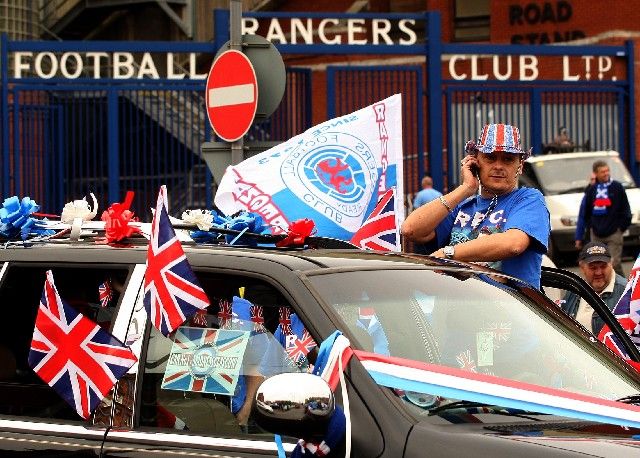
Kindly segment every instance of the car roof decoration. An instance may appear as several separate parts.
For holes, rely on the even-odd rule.
[[[38,242],[71,241],[88,241],[115,246],[128,246],[142,242],[146,245],[150,232],[150,223],[141,223],[130,208],[134,192],[128,191],[124,201],[114,203],[102,213],[101,221],[92,221],[97,213],[97,203],[94,195],[90,194],[93,200],[92,208],[85,198],[67,203],[60,216],[38,213],[39,205],[29,197],[19,198],[15,196],[5,199],[0,210],[0,241],[5,245],[17,245],[30,246]],[[315,236],[315,223],[309,219],[294,221],[286,228],[273,228],[265,224],[259,215],[244,210],[228,217],[214,210],[197,209],[184,211],[181,219],[169,217],[182,243],[259,247],[296,248],[358,248],[349,242],[332,238]]]

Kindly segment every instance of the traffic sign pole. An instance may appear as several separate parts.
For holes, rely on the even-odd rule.
[[[241,26],[242,6],[242,0],[230,0],[230,49],[242,52]],[[244,155],[243,151],[244,147],[244,139],[242,137],[231,143],[231,164],[236,165],[244,160]]]

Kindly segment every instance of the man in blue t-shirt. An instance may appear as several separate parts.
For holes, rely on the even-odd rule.
[[[418,208],[427,203],[441,196],[443,194],[437,190],[433,188],[433,179],[429,176],[424,176],[421,183],[422,188],[416,195],[413,204],[414,209]]]
[[[505,273],[521,279],[539,289],[540,282],[542,255],[546,252],[550,229],[549,213],[542,195],[538,190],[530,188],[518,189],[517,184],[524,160],[531,154],[520,148],[520,134],[517,127],[504,124],[487,124],[483,129],[477,142],[468,141],[465,149],[468,154],[461,162],[462,184],[449,193],[412,212],[402,225],[402,234],[411,240],[423,243],[434,243],[440,248],[431,255],[456,260],[487,263]]]

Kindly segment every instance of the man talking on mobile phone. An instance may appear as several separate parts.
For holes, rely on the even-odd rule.
[[[522,172],[523,161],[532,153],[521,149],[519,128],[505,124],[487,124],[476,142],[468,141],[465,147],[466,156],[461,162],[461,184],[449,193],[417,209],[409,215],[402,225],[402,234],[410,240],[423,243],[431,242],[440,248],[431,255],[457,260],[484,263],[505,273],[521,279],[540,289],[540,282],[542,255],[546,252],[550,229],[549,215],[543,196],[536,188],[517,188],[518,177]]]

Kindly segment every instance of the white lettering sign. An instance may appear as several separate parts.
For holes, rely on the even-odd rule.
[[[465,80],[478,81],[494,80],[503,81],[515,78],[520,81],[534,81],[540,77],[539,60],[538,56],[528,55],[511,56],[495,55],[450,55],[448,59],[448,71],[451,79],[459,81]],[[580,56],[573,59],[565,55],[562,59],[562,81],[569,81],[588,80],[595,79],[616,81],[618,77],[614,74],[612,58],[608,56]]]
[[[144,52],[137,62],[133,53],[125,52],[66,52],[59,54],[49,51],[36,53],[32,52],[15,52],[10,55],[13,59],[13,77],[17,79],[35,76],[44,79],[59,78],[72,79],[85,78],[100,79],[104,78],[125,79],[159,79],[163,78],[180,80],[186,78],[194,80],[203,80],[207,78],[207,73],[197,73],[196,60],[196,53],[190,53],[186,69],[178,67],[173,53],[154,53]],[[166,69],[166,73],[162,75],[159,69]]]
[[[309,45],[315,44],[334,45],[340,44],[355,45],[397,45],[408,46],[417,44],[418,38],[415,30],[416,20],[412,19],[402,19],[395,21],[382,18],[349,18],[345,19],[331,18],[324,18],[314,23],[312,19],[290,18],[286,19],[273,17],[269,19],[268,26],[265,21],[266,32],[265,38],[275,44],[286,44]],[[257,18],[250,18],[242,17],[242,34],[258,34],[260,24]],[[399,32],[397,36],[392,37],[390,33],[394,24]]]

